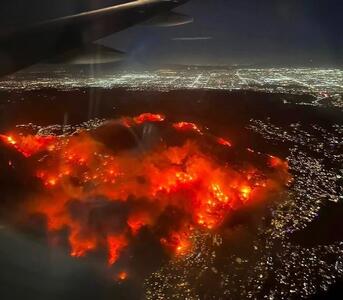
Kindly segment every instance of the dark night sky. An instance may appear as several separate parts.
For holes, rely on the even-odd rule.
[[[192,16],[196,19],[193,24],[171,28],[154,28],[143,26],[137,26],[125,31],[107,38],[103,42],[107,45],[128,52],[127,64],[138,63],[142,64],[169,63],[212,64],[261,64],[276,65],[280,64],[301,65],[342,65],[343,59],[343,4],[341,0],[193,0],[176,10]],[[65,13],[74,13],[90,7],[94,8],[124,1],[118,0],[16,0],[4,2],[0,6],[4,18],[0,22],[14,23],[31,19],[52,17]],[[182,37],[211,37],[211,39],[181,41],[172,39]]]
[[[337,0],[213,0],[191,0],[188,4],[177,9],[177,11],[194,16],[195,20],[193,24],[172,28],[157,28],[135,27],[106,39],[106,44],[129,51],[131,61],[144,61],[148,64],[153,62],[170,63],[215,64],[232,64],[236,63],[251,64],[278,64],[305,65],[309,64],[318,65],[335,65],[342,63],[343,49],[343,19],[342,15],[343,3]],[[174,37],[212,37],[212,40],[182,41],[174,41]]]

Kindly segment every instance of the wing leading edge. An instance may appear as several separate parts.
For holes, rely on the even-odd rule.
[[[82,48],[86,45],[96,40],[116,32],[123,30],[136,24],[142,23],[160,14],[164,14],[170,11],[174,8],[183,4],[189,0],[138,0],[122,4],[63,17],[42,22],[28,27],[4,32],[0,34],[0,76],[13,72],[45,59],[58,55],[66,51],[78,48]]]

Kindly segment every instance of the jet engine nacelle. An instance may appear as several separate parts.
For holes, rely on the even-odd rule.
[[[144,25],[166,27],[178,26],[194,22],[194,18],[190,16],[174,12],[168,12],[156,16],[149,20],[145,22],[144,21]]]

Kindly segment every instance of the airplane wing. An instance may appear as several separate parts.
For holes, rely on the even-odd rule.
[[[0,76],[11,73],[45,59],[60,55],[65,52],[71,50],[85,47],[94,41],[111,34],[120,31],[137,24],[145,22],[157,16],[162,17],[161,26],[165,26],[168,22],[173,26],[176,19],[181,24],[185,23],[182,15],[171,12],[172,9],[183,4],[189,0],[136,0],[117,5],[66,16],[34,24],[24,28],[13,28],[9,30],[0,31]]]

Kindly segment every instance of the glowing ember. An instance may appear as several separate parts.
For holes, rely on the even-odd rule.
[[[196,124],[188,122],[179,122],[174,124],[173,123],[173,127],[178,130],[183,131],[194,131],[199,133],[202,134],[202,132]]]
[[[134,120],[136,124],[141,124],[145,122],[163,122],[165,120],[165,116],[159,114],[144,113],[134,118]]]
[[[249,198],[249,196],[251,192],[251,187],[249,186],[243,186],[240,191],[241,191],[242,197],[245,199]]]
[[[181,233],[176,232],[172,232],[167,238],[161,238],[160,242],[163,245],[171,251],[177,255],[184,255],[190,252],[191,248],[191,243],[189,239],[189,238],[185,232]]]
[[[217,142],[222,145],[224,146],[231,147],[232,145],[229,141],[222,138],[217,138]]]
[[[55,141],[55,137],[51,136],[34,136],[30,135],[26,136],[17,135],[19,136],[9,135],[0,135],[0,139],[5,143],[14,147],[18,152],[22,153],[25,157],[29,157],[40,151],[48,149],[50,150],[54,150],[51,148],[49,149],[49,146],[53,147],[52,145]]]
[[[118,277],[118,280],[123,281],[127,279],[128,277],[128,276],[127,272],[123,271],[119,273],[117,277]]]
[[[141,228],[149,224],[150,217],[146,214],[145,215],[137,213],[133,215],[132,215],[128,218],[127,225],[128,225],[130,229],[132,234],[135,235],[139,232]]]
[[[121,122],[120,123],[124,126],[128,128],[132,127],[136,125],[140,125],[144,123],[149,122],[156,123],[165,121],[165,116],[161,114],[144,113],[132,118],[130,117],[125,117],[121,118]]]
[[[71,250],[70,255],[74,257],[82,257],[88,252],[96,248],[96,244],[95,240],[92,240],[88,238],[86,239],[80,238],[78,235],[78,231],[72,230],[70,235],[69,237],[69,241],[71,248]]]
[[[281,168],[288,169],[288,163],[285,161],[284,161],[277,157],[273,156],[270,155],[269,158],[269,163],[271,167],[276,168]]]
[[[32,174],[42,182],[40,192],[32,196],[33,200],[27,202],[25,214],[41,214],[46,217],[47,229],[52,235],[67,229],[70,254],[75,257],[81,257],[91,252],[106,249],[110,266],[116,263],[123,252],[137,236],[144,227],[150,230],[167,252],[176,255],[184,255],[190,252],[193,247],[191,238],[193,230],[212,230],[221,226],[228,215],[243,206],[253,202],[268,192],[278,188],[289,180],[287,163],[276,157],[267,157],[266,168],[270,167],[270,175],[252,166],[240,170],[221,163],[213,156],[205,152],[197,142],[189,140],[178,146],[159,144],[145,152],[135,152],[128,150],[115,151],[96,138],[96,132],[84,131],[70,136],[41,136],[29,135],[25,136],[3,135],[1,140],[28,158],[34,154],[35,168]],[[122,118],[121,125],[132,127],[147,122],[165,122],[165,116],[146,113],[134,118]],[[173,128],[183,131],[191,130],[203,134],[196,124],[184,122],[170,124]],[[221,138],[212,139],[221,145],[231,147],[231,142]],[[118,275],[119,280],[126,280],[127,274],[123,272]]]

